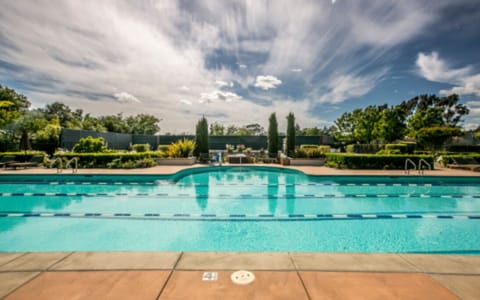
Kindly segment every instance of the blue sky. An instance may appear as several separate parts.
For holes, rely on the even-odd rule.
[[[284,128],[288,112],[294,112],[300,127],[328,126],[344,112],[369,105],[396,104],[422,93],[445,95],[456,92],[471,111],[463,126],[467,128],[477,127],[480,120],[480,0],[393,0],[239,1],[232,0],[178,1],[165,0],[133,1],[1,1],[0,20],[0,82],[28,96],[34,107],[41,107],[54,101],[61,101],[73,108],[80,108],[93,115],[149,113],[161,119],[162,132],[193,132],[197,121],[203,114],[212,122],[236,126],[257,123],[266,127],[269,114],[276,112],[281,132]]]

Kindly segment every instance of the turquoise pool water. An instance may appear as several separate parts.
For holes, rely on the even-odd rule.
[[[404,176],[391,177],[365,176],[308,176],[297,171],[273,168],[251,167],[213,167],[185,170],[171,176],[140,175],[136,176],[104,175],[0,175],[0,251],[101,251],[105,250],[220,251],[303,251],[354,252],[398,252],[480,254],[480,178]]]

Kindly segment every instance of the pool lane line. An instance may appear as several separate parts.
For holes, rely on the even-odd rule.
[[[0,197],[70,197],[114,197],[118,196],[135,197],[139,197],[160,198],[164,197],[169,198],[219,198],[240,199],[244,200],[253,199],[267,199],[271,198],[294,199],[306,199],[304,198],[315,199],[344,198],[434,198],[451,199],[474,198],[480,198],[480,195],[458,194],[447,195],[439,194],[421,194],[417,193],[407,194],[302,194],[298,195],[292,194],[262,194],[258,195],[250,194],[239,194],[241,195],[225,194],[212,195],[206,194],[196,194],[180,193],[176,194],[160,193],[152,193],[152,194],[144,192],[128,194],[130,193],[111,192],[109,193],[104,192],[100,193],[62,192],[48,192],[42,193],[26,192],[22,193],[16,192],[5,192],[0,193]]]
[[[438,220],[449,219],[480,220],[480,215],[429,214],[347,214],[259,214],[210,214],[204,213],[200,214],[178,213],[96,213],[90,212],[86,213],[50,212],[10,212],[8,213],[0,213],[0,218],[53,218],[58,217],[67,218],[71,217],[76,218],[96,218],[100,219],[105,218],[112,219],[147,219],[170,220],[247,220],[256,221],[266,220],[277,221],[300,220],[347,220],[380,219],[440,219]]]

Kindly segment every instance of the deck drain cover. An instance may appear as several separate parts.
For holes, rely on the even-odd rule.
[[[254,281],[255,279],[255,275],[251,272],[243,270],[239,270],[241,271],[237,271],[231,274],[231,280],[235,283],[241,285],[245,285],[250,283]]]

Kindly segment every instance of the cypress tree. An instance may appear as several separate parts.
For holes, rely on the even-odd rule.
[[[293,157],[295,153],[295,132],[296,134],[295,127],[295,118],[294,114],[290,112],[287,117],[287,132],[286,151],[288,156],[292,156]]]
[[[269,118],[268,137],[268,151],[269,155],[274,156],[276,156],[278,151],[278,125],[275,113],[272,113]]]
[[[203,116],[198,122],[196,126],[196,147],[195,145],[194,155],[198,157],[200,156],[200,153],[208,153],[209,151],[208,130],[208,123],[205,117]]]

